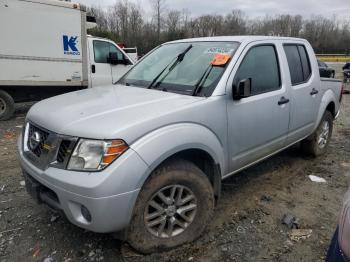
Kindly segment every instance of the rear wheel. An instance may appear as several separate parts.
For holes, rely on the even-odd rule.
[[[10,119],[13,115],[15,110],[15,104],[13,98],[6,92],[2,90],[0,90],[0,120],[6,120]]]
[[[314,133],[309,137],[301,142],[301,146],[303,151],[304,152],[315,157],[316,157],[325,153],[327,149],[332,135],[333,127],[333,115],[328,111],[326,111],[323,116],[321,121],[318,127]]]
[[[198,168],[193,164],[184,160],[176,160],[168,163],[157,169],[146,183],[140,193],[136,204],[134,208],[134,212],[131,224],[128,231],[128,241],[132,247],[143,253],[166,250],[194,240],[200,236],[211,217],[214,207],[214,195],[212,187],[206,175]]]

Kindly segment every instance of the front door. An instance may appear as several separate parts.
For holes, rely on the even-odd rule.
[[[90,47],[90,66],[91,86],[93,87],[111,85],[112,83],[111,65],[108,63],[108,59],[110,51],[110,43],[102,40],[92,40],[92,51]]]
[[[251,96],[238,100],[234,100],[230,97],[227,103],[228,125],[228,138],[230,150],[230,164],[231,170],[237,170],[250,164],[282,148],[285,144],[288,131],[290,108],[289,97],[289,93],[281,77],[279,63],[280,59],[277,50],[281,50],[283,46],[278,46],[272,43],[259,44],[259,45],[252,44],[247,47],[244,52],[238,63],[239,67],[236,72],[227,90],[231,90],[232,81],[236,86],[240,81],[251,78]]]

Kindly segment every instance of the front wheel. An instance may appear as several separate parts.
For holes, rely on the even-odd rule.
[[[212,215],[214,207],[214,195],[212,187],[206,175],[196,165],[184,160],[173,160],[159,168],[153,173],[144,186],[141,191],[135,206],[131,224],[128,230],[128,241],[131,246],[142,253],[149,253],[157,251],[163,251],[194,240],[200,236]]]
[[[306,139],[301,142],[301,146],[303,151],[304,152],[315,157],[316,157],[325,153],[327,149],[332,135],[333,127],[333,121],[334,119],[332,114],[328,111],[326,111],[323,116],[321,121],[318,127],[312,135]]]

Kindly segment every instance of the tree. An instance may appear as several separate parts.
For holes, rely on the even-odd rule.
[[[154,11],[154,16],[156,20],[157,39],[159,43],[160,42],[161,28],[161,26],[163,18],[163,14],[165,10],[165,0],[150,0],[151,2],[152,7]]]
[[[245,34],[258,35],[269,35],[299,37],[307,39],[317,52],[323,52],[344,53],[349,52],[350,34],[350,20],[343,20],[339,21],[334,17],[330,19],[322,16],[313,16],[308,19],[304,19],[299,15],[288,15],[288,14],[260,17],[252,19],[248,17],[240,10],[233,10],[224,16],[220,15],[210,14],[193,17],[188,10],[170,10],[166,13],[165,6],[165,0],[150,0],[153,8],[153,14],[152,21],[143,16],[141,7],[128,0],[115,0],[114,4],[106,10],[99,7],[94,6],[88,9],[89,14],[95,16],[97,21],[97,28],[88,31],[89,33],[97,36],[106,37],[118,42],[123,42],[130,46],[137,46],[140,53],[142,54],[146,53],[162,42],[183,38],[212,36],[223,35],[241,35]]]

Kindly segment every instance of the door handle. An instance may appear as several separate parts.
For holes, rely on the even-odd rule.
[[[91,72],[94,73],[96,72],[96,68],[95,65],[91,65]]]
[[[286,98],[285,98],[283,95],[279,101],[278,100],[278,105],[281,105],[289,103],[290,100]]]
[[[310,93],[311,96],[318,94],[319,91],[314,88],[313,88],[311,92]]]

